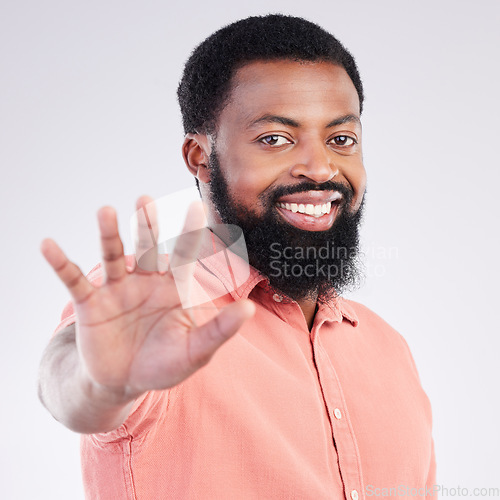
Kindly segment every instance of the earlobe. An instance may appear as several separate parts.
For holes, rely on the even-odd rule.
[[[198,170],[198,175],[196,176],[199,181],[205,183],[209,183],[210,179],[209,170],[207,166],[206,165],[202,165]]]
[[[200,182],[207,183],[210,181],[208,167],[210,152],[210,146],[207,136],[203,134],[193,134],[189,133],[186,134],[182,148],[182,152],[184,160],[188,169]]]

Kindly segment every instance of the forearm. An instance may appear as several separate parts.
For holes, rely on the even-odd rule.
[[[123,395],[117,395],[94,383],[87,377],[81,365],[76,345],[74,324],[56,335],[47,348],[41,361],[39,379],[39,398],[54,418],[73,431],[86,434],[105,432],[115,429],[126,419],[133,404],[133,400],[129,400]]]

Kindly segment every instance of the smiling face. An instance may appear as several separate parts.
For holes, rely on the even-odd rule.
[[[358,93],[344,68],[327,62],[310,62],[280,61],[250,62],[236,72],[228,102],[218,117],[215,145],[205,135],[185,143],[185,157],[199,180],[202,197],[209,207],[209,223],[239,224],[244,232],[251,263],[270,278],[271,284],[293,298],[302,298],[333,287],[338,289],[353,281],[355,254],[358,243],[358,228],[366,180],[362,159]],[[279,275],[273,278],[272,271],[277,269],[276,263],[270,262],[270,245],[277,243],[281,246],[289,245],[295,248],[317,248],[334,242],[351,256],[329,258],[327,264],[343,268],[336,278],[317,276],[284,276],[282,266]],[[317,260],[300,258],[281,264],[298,265],[303,269]]]
[[[266,209],[265,202],[273,192],[284,187],[292,191],[304,184],[313,184],[318,188],[329,180],[344,185],[352,194],[351,207],[346,207],[338,192],[309,190],[305,192],[283,195],[276,201],[275,210],[285,222],[299,228],[311,231],[323,231],[331,227],[337,214],[337,205],[352,210],[359,208],[365,189],[366,179],[361,150],[361,125],[359,119],[359,99],[354,85],[342,67],[326,62],[318,63],[278,61],[274,62],[253,62],[244,66],[236,73],[229,101],[218,118],[216,149],[231,197],[250,213],[263,214]]]

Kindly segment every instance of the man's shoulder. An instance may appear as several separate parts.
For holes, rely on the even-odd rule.
[[[384,334],[401,338],[401,334],[387,321],[367,306],[359,302],[350,299],[342,298],[342,305],[346,311],[349,311],[354,314],[357,320],[357,326],[363,331],[376,332],[380,334]]]
[[[405,359],[409,364],[418,378],[418,373],[408,344],[404,336],[379,315],[365,305],[353,300],[346,299],[342,299],[347,306],[356,314],[358,321],[357,328],[353,329],[358,331],[360,339],[365,348],[372,349],[380,354],[383,352],[393,359],[397,357],[401,359]]]

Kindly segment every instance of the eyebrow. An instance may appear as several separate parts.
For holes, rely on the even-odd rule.
[[[275,123],[297,128],[298,128],[302,125],[298,122],[290,118],[282,116],[270,114],[265,114],[250,122],[247,128],[251,128],[259,124],[264,123]],[[359,117],[353,114],[348,114],[337,118],[328,123],[325,128],[330,128],[344,124],[349,123],[356,123],[361,125]]]

